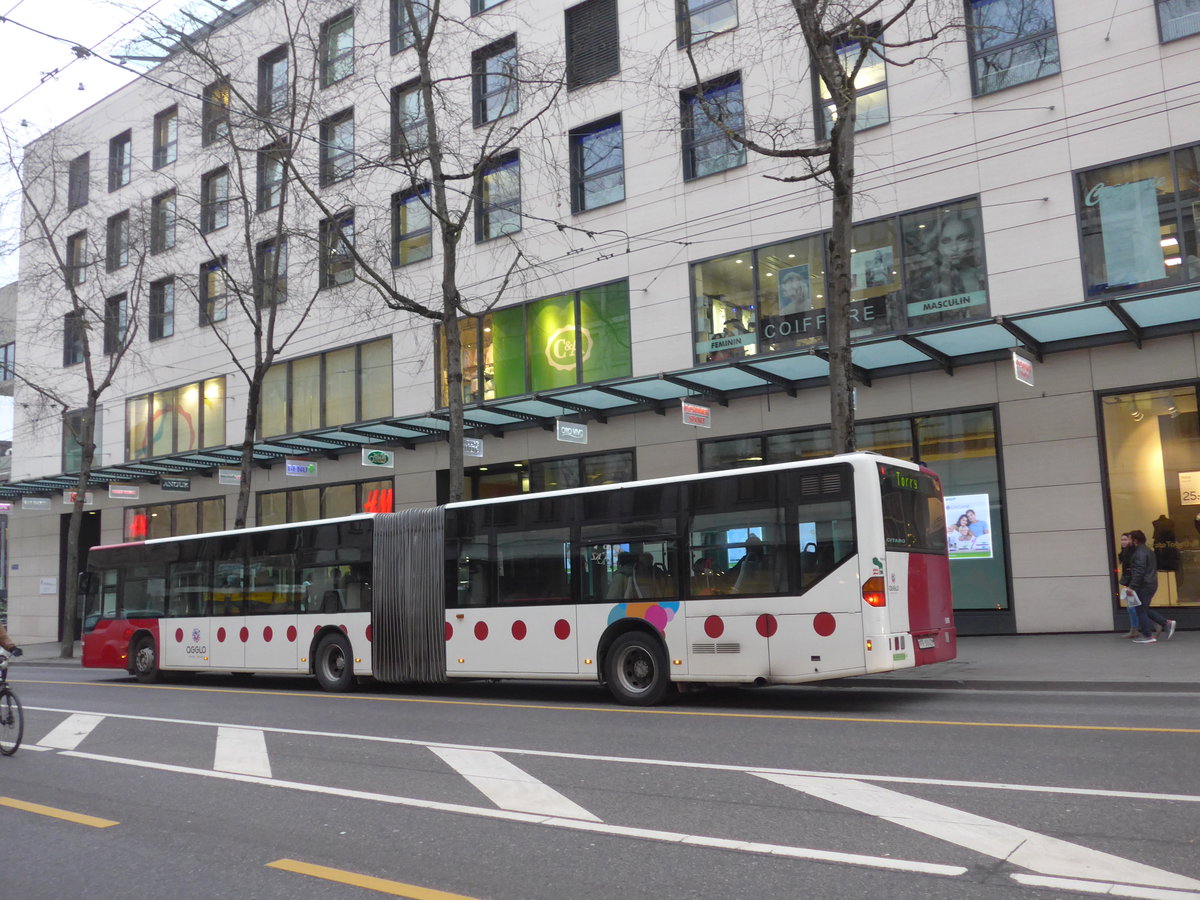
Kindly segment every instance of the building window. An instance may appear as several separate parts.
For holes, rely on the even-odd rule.
[[[88,254],[87,249],[87,231],[82,231],[67,237],[66,262],[67,267],[66,278],[69,288],[84,284],[87,279]]]
[[[63,316],[63,366],[67,367],[82,362],[84,358],[84,348],[85,332],[82,312],[71,311]]]
[[[476,210],[476,239],[480,242],[521,231],[521,214],[520,167],[518,154],[514,153],[486,168],[480,180]]]
[[[226,529],[225,516],[225,498],[219,497],[204,500],[157,504],[143,507],[125,507],[124,512],[124,541],[131,542],[222,531]],[[176,614],[182,614],[186,611],[181,607]],[[184,593],[181,597],[188,598],[190,594]],[[188,613],[195,613],[195,609],[188,609]]]
[[[1161,39],[1165,42],[1200,33],[1200,0],[1156,0]]]
[[[422,0],[390,0],[390,18],[391,52],[395,54],[414,45],[417,39],[427,36],[430,11],[428,4]]]
[[[354,262],[351,249],[354,239],[354,211],[348,210],[331,219],[322,220],[320,224],[321,252],[321,272],[320,287],[325,288],[346,284],[354,279]]]
[[[125,211],[109,218],[107,223],[106,234],[106,268],[110,273],[127,265],[129,260],[130,231],[129,212]]]
[[[320,126],[321,143],[320,148],[320,180],[323,187],[349,177],[353,173],[355,161],[354,152],[355,138],[354,113],[352,108],[343,111],[323,121]]]
[[[203,175],[201,189],[201,233],[208,233],[226,227],[228,223],[229,211],[229,170],[223,167]]]
[[[624,200],[623,133],[621,120],[619,116],[570,131],[571,150],[572,212],[584,211]]]
[[[982,95],[1058,73],[1060,69],[1053,0],[968,0],[967,6],[974,93]]]
[[[122,294],[106,299],[103,338],[103,351],[105,355],[113,355],[126,347],[128,326],[127,315],[127,296]]]
[[[326,87],[344,79],[354,73],[354,19],[353,10],[348,10],[343,13],[325,22],[322,27],[321,44],[321,72],[322,86]]]
[[[231,92],[229,83],[222,78],[204,88],[203,95],[202,124],[202,144],[206,146],[227,136],[229,132],[229,116]]]
[[[1197,245],[1197,185],[1200,181],[1200,144],[1182,149],[1077,173],[1077,183],[1082,252],[1087,294],[1093,296],[1200,281],[1200,250]]]
[[[132,153],[131,132],[127,131],[111,139],[109,150],[109,191],[114,191],[128,184],[131,179]]]
[[[391,97],[392,129],[392,156],[397,157],[407,154],[421,153],[426,149],[428,141],[427,123],[420,86],[416,81],[392,88]]]
[[[470,0],[470,8],[473,15],[479,14],[504,2],[504,0]]]
[[[678,46],[683,47],[703,40],[715,34],[736,28],[738,24],[737,0],[675,0],[678,38]]]
[[[394,487],[391,479],[385,479],[298,489],[260,492],[256,494],[256,525],[262,526],[340,517],[366,512],[385,513],[394,510]]]
[[[587,0],[565,11],[567,70],[567,88],[573,89],[605,79],[620,72],[620,54],[616,0]]]
[[[855,107],[856,111],[855,132],[886,124],[889,120],[889,113],[885,61],[873,48],[873,43],[854,80],[856,95]],[[836,116],[836,105],[825,82],[814,70],[818,99],[818,138],[827,140],[831,135]],[[862,46],[858,40],[842,43],[838,50],[839,60],[848,73],[858,61]]]
[[[177,157],[178,137],[178,108],[173,106],[155,116],[154,124],[153,165],[156,170],[176,161]]]
[[[225,441],[225,377],[217,377],[126,399],[126,460],[134,460],[224,445]]]
[[[632,369],[628,283],[623,280],[459,320],[464,401],[470,403],[628,376]],[[446,354],[444,338],[439,329],[437,365],[439,406],[447,405]]]
[[[279,237],[259,243],[256,250],[255,296],[259,309],[280,304],[286,299],[287,281],[287,245],[286,238]]]
[[[744,129],[744,112],[740,76],[734,76],[681,93],[682,135],[685,180],[700,178],[745,164],[745,148],[729,137],[714,118],[732,132],[741,133]]]
[[[474,52],[472,56],[474,107],[474,119],[476,126],[481,125],[515,113],[519,107],[516,39],[514,34]]]
[[[990,316],[981,213],[978,200],[973,198],[856,225],[852,232],[850,324],[854,339]],[[826,285],[825,252],[828,234],[815,234],[738,252],[692,265],[696,363],[716,362],[817,345],[826,340]]]
[[[277,145],[261,149],[258,153],[257,180],[257,208],[259,212],[275,208],[286,200],[287,162],[288,149]]]
[[[392,249],[393,265],[400,266],[430,258],[432,254],[432,218],[430,206],[430,188],[425,186],[394,194],[392,198],[393,222],[393,245]]]
[[[15,376],[15,342],[9,342],[0,346],[0,381],[12,380]]]
[[[269,116],[287,108],[289,99],[289,67],[287,46],[283,45],[260,58],[258,65],[258,110],[260,115]]]
[[[173,336],[174,328],[175,280],[170,277],[150,283],[150,296],[148,325],[149,339],[153,341]]]
[[[260,434],[263,438],[356,421],[365,421],[393,415],[391,338],[378,340],[278,363],[269,369],[263,384],[259,423]]]
[[[82,466],[82,438],[85,410],[80,409],[66,412],[63,417],[62,463],[64,473],[78,473]]]
[[[176,192],[172,190],[159,195],[153,198],[151,204],[151,253],[158,253],[174,247],[176,236]]]
[[[200,268],[200,306],[199,323],[202,327],[226,320],[227,313],[228,290],[226,268],[226,260],[223,256],[203,264]]]
[[[68,175],[68,209],[73,210],[86,205],[88,201],[90,174],[90,153],[85,153],[71,160]]]

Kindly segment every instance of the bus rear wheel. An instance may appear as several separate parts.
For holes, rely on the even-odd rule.
[[[345,692],[351,690],[354,685],[353,663],[350,643],[343,634],[330,633],[323,637],[318,644],[314,658],[314,673],[322,689],[329,692]]]
[[[605,672],[608,689],[617,701],[628,705],[649,706],[657,704],[663,700],[670,686],[668,663],[662,643],[657,638],[642,632],[629,632],[617,638],[609,650],[605,662]]]
[[[133,673],[139,682],[148,684],[158,682],[161,676],[154,639],[149,635],[143,635],[134,642],[131,654]]]

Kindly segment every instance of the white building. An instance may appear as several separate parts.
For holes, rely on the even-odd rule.
[[[869,62],[860,77],[855,279],[858,446],[925,462],[943,477],[952,521],[971,510],[969,533],[952,543],[955,605],[961,633],[1105,630],[1124,626],[1112,578],[1118,534],[1139,528],[1156,542],[1162,574],[1157,599],[1184,628],[1200,625],[1200,251],[1200,122],[1193,100],[1200,59],[1200,1],[1121,0],[1115,6],[1047,0],[965,0],[968,38]],[[463,322],[467,417],[484,455],[467,459],[470,496],[700,471],[819,454],[829,447],[827,366],[821,355],[828,193],[818,185],[773,180],[802,170],[735,146],[699,111],[698,94],[724,109],[732,126],[761,134],[769,117],[791,126],[790,146],[811,142],[827,125],[790,4],[763,0],[682,0],[677,4],[473,0],[467,24],[439,23],[438,72],[459,75],[439,127],[468,160],[491,139],[511,141],[476,180],[454,181],[450,197],[478,201],[461,249],[459,282],[470,310],[487,314]],[[181,53],[32,144],[26,168],[48,230],[88,305],[89,344],[99,369],[125,339],[130,347],[102,399],[93,501],[81,543],[96,544],[232,526],[236,489],[215,473],[236,463],[248,392],[234,359],[246,360],[254,338],[238,299],[260,310],[280,291],[279,332],[296,327],[265,387],[250,522],[272,522],[442,501],[447,457],[439,339],[429,319],[389,309],[339,247],[334,220],[401,293],[437,305],[444,254],[416,184],[392,152],[422,133],[410,90],[419,75],[400,0],[313,4],[301,22],[292,3],[246,2],[200,42],[207,61]],[[12,483],[0,490],[12,502],[9,628],[20,641],[56,640],[67,575],[62,569],[73,445],[60,417],[19,384]],[[32,240],[22,251],[18,333],[22,372],[83,404],[78,326],[47,242]],[[294,135],[299,182],[280,190],[279,133]],[[587,424],[586,445],[559,440],[555,419]],[[681,401],[711,408],[709,428],[683,424]],[[361,449],[394,449],[394,468],[369,468]],[[1014,350],[1031,363],[1030,385],[1014,376]],[[286,288],[255,268],[285,262]],[[107,484],[139,490],[136,500],[109,496]],[[292,475],[285,459],[316,461]]]

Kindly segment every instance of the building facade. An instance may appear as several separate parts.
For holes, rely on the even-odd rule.
[[[425,107],[415,42],[427,32],[428,11],[404,0],[308,4],[304,15],[282,2],[246,2],[151,71],[29,146],[17,335],[22,347],[11,484],[10,630],[22,641],[55,640],[74,579],[62,568],[86,366],[112,378],[99,400],[96,469],[81,545],[233,527],[235,465],[251,388],[244,375],[267,309],[280,352],[262,385],[249,522],[263,524],[443,502],[448,461],[445,335],[411,304],[440,304],[446,259],[426,168],[434,125],[454,166],[450,204],[469,209],[457,255],[468,496],[486,496],[784,461],[830,452],[825,312],[829,196],[819,181],[780,181],[803,170],[733,142],[723,128],[809,147],[830,133],[829,92],[811,73],[790,4],[728,0],[649,5],[620,0],[475,2],[435,28],[443,104]],[[1119,533],[1141,528],[1158,551],[1161,605],[1185,628],[1200,626],[1200,256],[1200,123],[1191,98],[1200,51],[1198,0],[1123,0],[1112,10],[1054,0],[968,0],[936,8],[966,23],[935,46],[871,51],[860,70],[852,306],[858,447],[926,463],[946,486],[956,616],[961,633],[1096,631],[1122,624],[1112,576]],[[52,385],[70,409],[43,404],[26,383]],[[847,39],[840,50],[849,61],[863,45]],[[897,22],[881,40],[911,35]]]

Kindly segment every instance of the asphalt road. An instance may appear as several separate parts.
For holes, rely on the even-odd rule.
[[[1200,709],[1194,698],[1147,693],[954,691],[836,687],[711,691],[681,696],[673,705],[645,710],[617,706],[594,685],[472,683],[403,692],[376,687],[345,695],[321,694],[306,679],[206,677],[148,687],[116,674],[66,667],[13,665],[11,678],[26,708],[26,747],[0,762],[0,878],[6,898],[144,895],[189,898],[409,897],[538,900],[545,898],[964,898],[1095,896],[1200,898]]]

